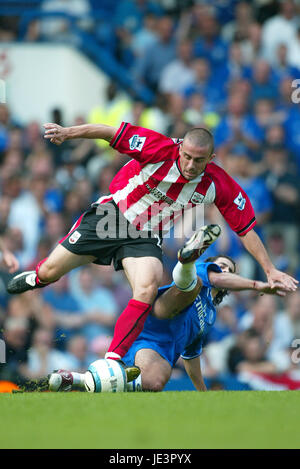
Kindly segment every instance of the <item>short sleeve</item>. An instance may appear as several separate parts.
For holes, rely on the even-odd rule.
[[[200,337],[200,336],[195,340],[194,340],[192,344],[188,345],[182,353],[181,356],[183,359],[188,360],[198,357],[200,355],[201,355],[203,347],[203,337]]]
[[[222,272],[220,268],[217,264],[210,262],[197,262],[196,265],[197,274],[200,278],[204,287],[212,288],[213,287],[210,282],[209,279],[208,275],[209,271],[220,272]]]
[[[152,130],[137,126],[134,126],[129,123],[123,122],[110,143],[110,146],[118,151],[131,157],[143,164],[160,162],[161,161],[166,161],[169,159],[176,159],[178,151],[178,144],[175,143],[173,139]]]
[[[215,184],[216,190],[215,204],[233,231],[240,236],[244,235],[256,225],[255,213],[249,198],[245,192],[236,181],[232,178],[221,168],[215,165],[216,170],[214,170],[213,176],[213,180]]]

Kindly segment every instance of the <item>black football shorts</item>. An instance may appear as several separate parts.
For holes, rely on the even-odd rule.
[[[159,235],[148,232],[137,231],[134,226],[129,223],[117,206],[112,200],[105,203],[90,207],[87,211],[82,214],[66,236],[59,243],[73,253],[79,255],[90,255],[96,257],[95,264],[105,265],[109,265],[113,262],[115,270],[122,270],[122,259],[129,257],[155,257],[162,261],[162,239]]]

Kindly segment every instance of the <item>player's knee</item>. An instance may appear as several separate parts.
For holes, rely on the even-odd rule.
[[[165,381],[159,377],[148,379],[143,377],[142,380],[142,387],[143,391],[159,392],[163,391],[165,385]]]
[[[154,301],[157,295],[158,290],[158,286],[155,284],[154,285],[150,284],[152,285],[139,286],[134,289],[133,295],[134,299],[150,304],[152,304]]]
[[[55,281],[59,279],[60,277],[58,269],[56,265],[46,261],[40,267],[38,271],[38,277],[42,282],[46,283],[50,283]]]

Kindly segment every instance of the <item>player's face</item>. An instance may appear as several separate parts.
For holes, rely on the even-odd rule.
[[[215,155],[214,154],[210,154],[210,150],[209,146],[202,147],[196,146],[191,143],[188,140],[181,143],[179,151],[180,157],[180,167],[182,175],[188,180],[193,180],[198,176],[204,171],[207,164],[212,160]]]
[[[214,263],[218,265],[221,269],[223,273],[235,273],[235,265],[228,259],[223,257],[219,257]]]

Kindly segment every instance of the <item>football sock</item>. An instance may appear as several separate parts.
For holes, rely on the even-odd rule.
[[[126,387],[126,391],[129,392],[141,392],[142,390],[142,384],[141,373],[137,378],[129,383],[127,383]]]
[[[178,261],[173,270],[172,274],[174,282],[178,289],[188,292],[194,289],[197,283],[197,274],[196,267],[194,262],[183,264]]]
[[[127,306],[118,319],[115,326],[113,338],[107,353],[106,352],[105,358],[115,359],[119,359],[124,356],[143,329],[145,321],[151,309],[152,305],[131,298]]]
[[[85,390],[85,386],[84,383],[85,382],[84,377],[86,375],[82,374],[84,373],[72,372],[73,380],[73,386],[77,388],[77,389],[81,389]]]

